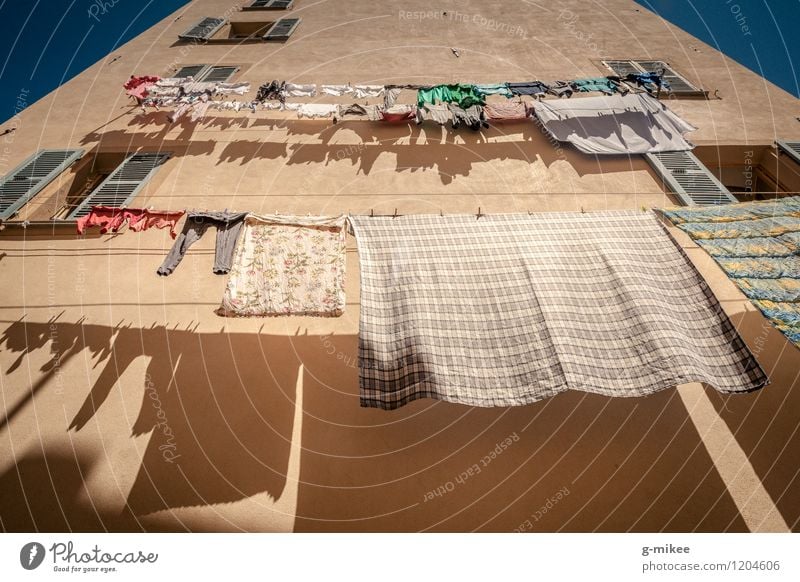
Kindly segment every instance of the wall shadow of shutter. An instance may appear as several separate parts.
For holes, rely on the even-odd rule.
[[[160,152],[156,153],[139,153],[131,155],[119,166],[68,215],[67,219],[77,219],[89,213],[92,206],[99,205],[114,207],[122,207],[132,200],[163,163],[171,156],[171,152]]]
[[[691,151],[675,151],[673,152],[661,152],[645,154],[647,161],[659,175],[668,189],[677,195],[684,205],[715,205],[738,202],[730,192],[700,161]]]
[[[80,149],[68,149],[64,150],[41,150],[24,161],[0,181],[0,219],[7,219],[12,216],[43,189],[62,172],[83,156],[84,150]]]

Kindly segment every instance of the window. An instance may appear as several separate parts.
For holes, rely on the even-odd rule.
[[[669,189],[676,194],[684,205],[707,205],[735,203],[736,199],[724,185],[708,170],[691,151],[673,151],[645,154],[647,160]]]
[[[293,0],[255,0],[248,6],[242,8],[243,11],[254,10],[269,10],[290,9],[293,4]]]
[[[602,63],[617,75],[623,78],[630,74],[640,73],[645,72],[662,74],[663,78],[670,86],[671,94],[681,96],[700,96],[705,97],[707,93],[701,89],[697,88],[685,78],[680,75],[665,62],[656,60],[606,60]]]
[[[158,169],[170,156],[170,152],[140,152],[129,156],[94,189],[73,206],[66,218],[71,219],[76,219],[88,214],[92,206],[99,205],[118,207],[126,206],[139,192],[152,177]]]
[[[191,77],[196,81],[219,82],[226,82],[238,71],[238,67],[227,65],[188,65],[180,68],[173,76],[177,78],[186,78]]]
[[[284,41],[288,39],[300,23],[301,18],[285,18],[274,21],[259,21],[229,22],[225,19],[219,18],[206,17],[179,36],[179,39],[226,44],[247,42],[274,41]]]
[[[63,150],[41,150],[26,160],[0,181],[0,219],[4,220],[13,216],[28,202],[32,199],[65,170],[74,164],[85,153],[80,149],[65,149]]]

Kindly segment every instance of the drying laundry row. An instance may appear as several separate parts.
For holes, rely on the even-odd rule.
[[[523,121],[533,116],[555,141],[572,143],[581,152],[595,155],[640,154],[668,151],[686,151],[693,147],[683,136],[696,128],[672,112],[662,101],[643,93],[633,94],[577,98],[568,100],[544,100],[527,102],[508,99],[488,101],[484,104],[475,103],[462,94],[462,102],[426,103],[416,105],[396,104],[392,106],[351,104],[345,105],[310,103],[265,103],[260,106],[267,108],[283,108],[296,111],[299,117],[320,118],[333,118],[333,122],[357,120],[376,121],[391,123],[436,123],[443,126],[449,123],[453,128],[466,127],[477,131],[495,124]],[[169,113],[169,119],[173,121],[190,112],[192,121],[202,118],[211,106],[221,106],[239,102],[213,102],[204,97],[199,100],[183,103]]]
[[[298,84],[275,80],[262,84],[257,91],[255,101],[260,102],[271,100],[283,101],[288,97],[315,97],[319,94],[335,96],[351,96],[358,100],[384,96],[386,106],[393,105],[403,90],[417,90],[419,102],[456,102],[463,106],[472,105],[461,100],[466,96],[474,95],[481,100],[490,95],[500,95],[508,97],[525,95],[539,97],[548,94],[558,97],[570,96],[576,92],[601,92],[607,94],[626,93],[630,90],[625,83],[642,88],[649,92],[662,89],[669,91],[670,87],[660,73],[632,73],[623,78],[616,76],[594,77],[547,83],[540,81],[510,82],[482,84],[447,84],[433,85],[411,84],[372,85],[330,84]],[[123,85],[128,95],[137,99],[176,97],[195,93],[230,94],[243,95],[249,91],[250,83],[233,83],[196,81],[192,77],[178,78],[161,78],[154,76],[133,76]]]
[[[230,272],[219,312],[220,316],[341,315],[345,308],[345,239],[348,221],[356,239],[360,261],[359,375],[362,406],[394,409],[424,396],[475,406],[523,405],[571,389],[613,396],[639,396],[682,383],[702,382],[728,393],[745,392],[762,387],[769,381],[698,273],[652,211],[608,211],[604,212],[481,215],[443,215],[310,217],[219,212],[188,212],[182,231],[158,272],[169,275],[192,244],[212,225],[218,229],[214,272]],[[119,228],[105,209],[95,209],[87,223]],[[161,229],[174,215],[149,211],[155,220],[144,223]],[[142,211],[116,209],[135,220]]]
[[[548,94],[560,97],[571,97],[574,92],[601,92],[608,95],[629,93],[629,89],[619,77],[598,77],[555,82],[547,84],[540,81],[486,84],[454,84],[427,86],[421,85],[320,85],[310,84],[296,84],[275,80],[260,86],[254,99],[247,101],[215,101],[214,97],[247,94],[250,89],[250,83],[230,83],[197,81],[192,78],[160,78],[152,76],[131,77],[124,87],[128,95],[136,99],[142,107],[177,107],[180,111],[169,118],[173,122],[194,106],[196,110],[192,116],[193,120],[201,119],[209,108],[256,111],[261,109],[295,109],[300,117],[329,117],[337,113],[337,104],[287,104],[287,98],[313,98],[318,95],[349,96],[361,100],[383,96],[383,108],[393,108],[403,90],[415,90],[418,108],[439,104],[453,104],[465,110],[476,105],[485,105],[487,97],[493,95],[508,98],[530,96],[539,99]],[[653,73],[628,74],[627,82],[644,88],[650,93],[655,88],[669,88],[660,75]]]

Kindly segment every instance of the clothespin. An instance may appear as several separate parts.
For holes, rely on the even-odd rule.
[[[445,216],[443,214],[443,211],[440,207],[440,217],[441,217]]]
[[[395,207],[394,212],[393,218],[397,218],[398,214],[397,211],[397,207],[396,209]]]
[[[480,219],[483,215],[481,211],[481,207],[478,207],[477,218]]]
[[[581,206],[581,212],[582,214],[585,213],[585,210],[583,206]]]
[[[371,209],[370,212],[370,217],[374,217],[374,209]]]

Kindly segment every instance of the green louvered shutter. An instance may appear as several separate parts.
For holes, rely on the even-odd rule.
[[[157,153],[139,153],[131,155],[106,178],[103,182],[78,205],[68,217],[68,219],[76,219],[88,214],[92,206],[99,205],[115,207],[122,207],[132,200],[162,164],[172,155],[166,151]]]
[[[263,37],[266,41],[285,41],[291,36],[299,24],[301,20],[300,18],[284,18],[276,22]]]
[[[238,67],[232,66],[209,66],[198,79],[196,78],[197,81],[208,82],[217,82],[222,83],[227,81],[238,69]]]
[[[728,190],[699,160],[692,152],[688,151],[649,153],[645,155],[649,163],[660,176],[669,189],[676,194],[685,205],[712,205],[732,203],[738,202]]]
[[[790,156],[794,161],[800,164],[800,141],[791,141],[779,140],[776,142],[779,149],[783,152]]]
[[[62,172],[83,156],[84,151],[80,149],[66,149],[64,150],[41,150],[22,163],[0,181],[0,219],[6,219],[12,216],[23,206],[35,196]]]
[[[226,20],[221,18],[205,17],[182,34],[179,35],[179,38],[185,40],[207,40],[225,24]]]

